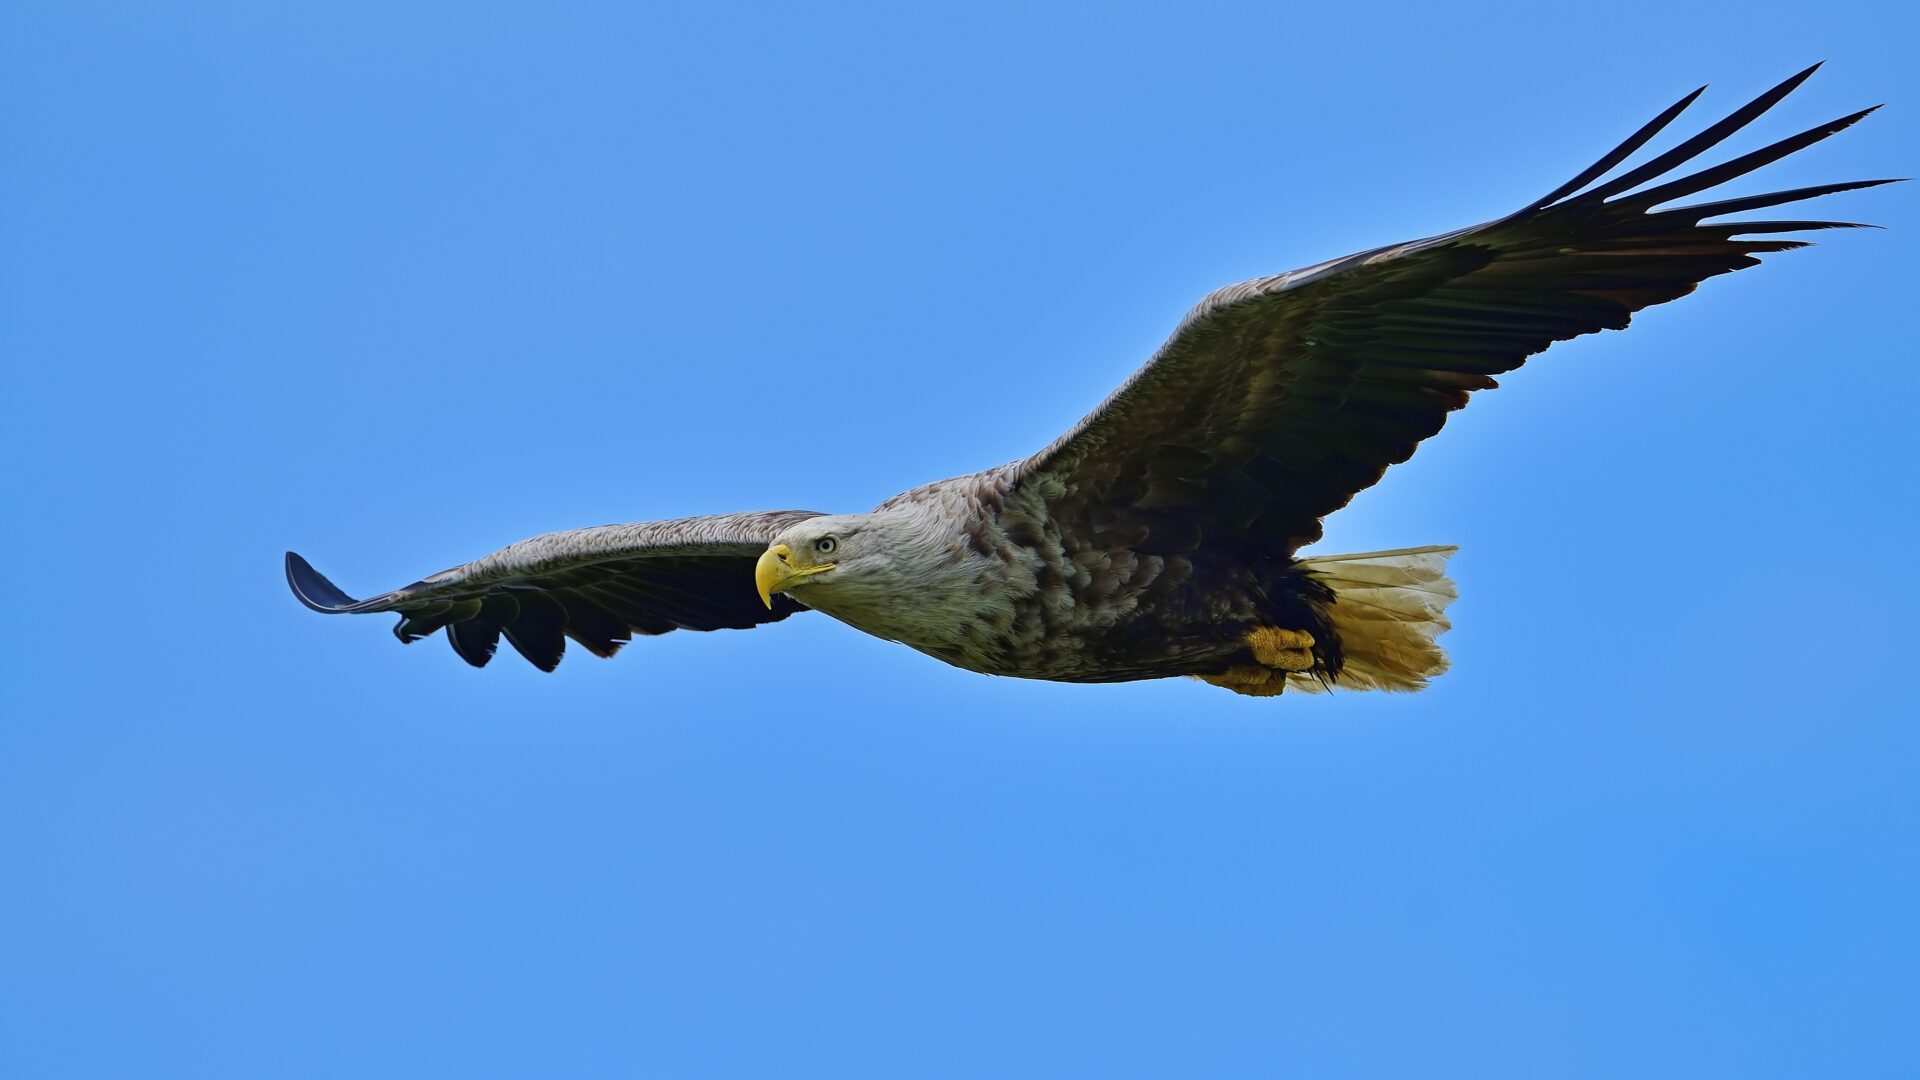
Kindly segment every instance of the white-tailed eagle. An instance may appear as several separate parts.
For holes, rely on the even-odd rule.
[[[1516,212],[1484,224],[1230,286],[1204,298],[1139,372],[1064,436],[1028,459],[907,491],[866,513],[757,512],[547,533],[369,600],[354,600],[290,552],[286,576],[300,601],[320,613],[398,612],[403,643],[442,631],[465,662],[485,666],[502,636],[539,669],[553,670],[568,640],[608,657],[636,635],[760,626],[810,608],[973,672],[1097,683],[1187,675],[1254,696],[1338,686],[1412,691],[1447,666],[1436,640],[1456,590],[1443,572],[1451,547],[1301,559],[1297,551],[1321,536],[1321,521],[1407,458],[1475,393],[1557,341],[1627,325],[1633,312],[1689,294],[1703,279],[1758,264],[1757,255],[1806,245],[1777,235],[1852,225],[1836,221],[1716,219],[1892,181],[1852,181],[1664,208],[1834,135],[1873,110],[1855,113],[1690,175],[1672,174],[1761,115],[1813,73],[1811,68],[1645,163],[1606,178],[1698,97],[1690,93],[1567,183]]]

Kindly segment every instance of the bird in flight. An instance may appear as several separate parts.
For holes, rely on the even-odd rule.
[[[1249,696],[1341,688],[1417,690],[1448,666],[1437,641],[1456,590],[1444,573],[1450,546],[1301,558],[1327,517],[1406,459],[1476,393],[1557,341],[1627,325],[1633,312],[1687,295],[1704,279],[1759,264],[1756,256],[1807,245],[1778,235],[1856,225],[1824,220],[1718,220],[1891,180],[1842,182],[1668,207],[1830,137],[1874,110],[1851,114],[1714,166],[1674,175],[1779,102],[1814,72],[1816,64],[1668,150],[1606,179],[1702,93],[1686,95],[1576,177],[1514,213],[1479,225],[1229,286],[1202,299],[1146,364],[1072,429],[1029,458],[900,493],[867,513],[751,512],[550,532],[365,601],[349,597],[295,553],[286,554],[287,579],[299,601],[323,614],[396,612],[403,643],[443,631],[462,660],[484,667],[503,637],[537,668],[554,670],[569,640],[606,658],[638,635],[760,626],[811,609],[974,672],[1057,681],[1108,682],[1187,676]]]

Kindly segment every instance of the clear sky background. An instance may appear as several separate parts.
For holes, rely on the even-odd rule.
[[[1332,522],[1322,552],[1457,542],[1454,671],[1421,696],[1244,699],[1190,681],[1067,687],[969,675],[813,616],[751,633],[677,634],[542,675],[510,654],[475,672],[437,639],[402,649],[384,619],[319,618],[287,595],[280,557],[293,547],[354,593],[376,592],[545,530],[746,508],[863,509],[902,488],[1028,454],[1096,403],[1214,286],[1495,217],[1553,187],[1694,85],[1714,83],[1689,132],[1817,58],[1830,65],[1730,153],[1883,100],[1892,108],[1735,191],[1916,172],[1915,25],[1891,3],[1803,4],[1438,5],[870,6],[8,4],[0,18],[0,115],[6,150],[0,334],[8,591],[0,724],[0,1073],[8,1077],[1914,1076],[1920,999],[1920,744],[1912,693],[1916,190],[1894,188],[1827,199],[1817,212],[1891,227],[1838,235],[1535,361]]]

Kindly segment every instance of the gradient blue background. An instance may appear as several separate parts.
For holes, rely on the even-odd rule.
[[[1029,453],[1094,404],[1213,286],[1493,217],[1554,186],[1686,90],[1714,82],[1696,127],[1816,58],[1832,62],[1739,150],[1884,99],[1895,107],[1736,191],[1915,171],[1915,25],[1890,4],[1534,5],[1440,13],[1430,5],[949,8],[152,5],[9,4],[0,20],[6,607],[0,748],[0,1075],[27,1077],[1914,1076],[1920,995],[1919,739],[1911,706],[1915,191],[1897,188],[1832,198],[1820,210],[1893,227],[1839,235],[1535,362],[1333,521],[1322,551],[1458,542],[1455,671],[1421,696],[1248,700],[1189,682],[1067,687],[972,676],[813,617],[753,633],[677,634],[543,675],[512,657],[474,672],[438,640],[401,649],[385,620],[321,619],[296,606],[281,581],[281,551],[297,548],[351,592],[379,591],[546,529],[750,508],[863,509],[899,489]]]

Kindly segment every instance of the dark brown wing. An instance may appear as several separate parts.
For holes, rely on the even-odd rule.
[[[1758,264],[1755,254],[1805,246],[1802,242],[1736,237],[1850,226],[1840,221],[1765,221],[1701,224],[1711,218],[1889,182],[1876,180],[1826,185],[1658,211],[1653,208],[1743,175],[1849,127],[1872,109],[1841,118],[1704,171],[1634,191],[1714,146],[1771,107],[1812,73],[1809,68],[1671,150],[1607,182],[1588,187],[1646,143],[1700,94],[1696,90],[1560,189],[1511,216],[1453,233],[1372,251],[1223,289],[1199,303],[1150,362],[1066,436],[1011,471],[1014,485],[1042,485],[1054,512],[1125,543],[1159,532],[1176,545],[1210,534],[1289,553],[1321,536],[1320,520],[1405,460],[1477,391],[1556,341],[1627,325],[1632,312],[1686,295],[1703,279]]]
[[[655,635],[674,630],[744,629],[785,618],[804,607],[781,593],[768,611],[754,586],[754,564],[771,539],[793,523],[820,515],[807,510],[724,515],[584,529],[542,535],[364,602],[346,595],[295,553],[286,553],[287,580],[297,598],[311,609],[327,614],[399,612],[395,634],[406,644],[445,628],[452,648],[468,663],[481,668],[491,659],[502,636],[531,663],[545,671],[555,670],[569,637],[599,657],[611,656],[634,635]]]

